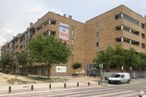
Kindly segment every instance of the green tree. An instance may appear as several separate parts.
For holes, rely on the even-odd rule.
[[[142,53],[139,53],[135,56],[137,57],[133,60],[136,60],[136,64],[133,64],[133,68],[139,70],[139,71],[145,68],[146,66],[146,54]]]
[[[51,68],[54,64],[58,64],[63,63],[63,64],[67,62],[69,57],[71,53],[70,49],[66,44],[66,43],[60,40],[55,38],[56,37],[49,35],[51,36],[46,37],[40,36],[38,36],[31,41],[29,47],[31,55],[31,56],[33,59],[33,61],[37,62],[41,62],[45,63],[48,67],[48,78],[50,74],[50,70]]]
[[[28,62],[28,58],[27,53],[23,52],[16,54],[16,60],[18,64],[17,63],[18,67],[21,66],[22,66],[22,75],[24,72],[23,73],[24,69],[25,65],[26,66]]]
[[[97,54],[97,58],[93,61],[97,64],[94,66],[98,67],[100,65],[98,64],[103,64],[105,69],[105,67],[111,67],[109,66],[114,65],[119,68],[123,67],[123,69],[130,70],[131,65],[133,68],[135,65],[135,68],[142,67],[146,66],[145,64],[146,60],[145,54],[141,54],[137,53],[136,52],[133,48],[127,49],[122,48],[121,46],[116,46],[118,47],[112,48],[108,47],[105,51],[101,51],[98,53]]]
[[[4,71],[8,71],[7,68],[11,68],[13,64],[14,61],[12,55],[10,54],[3,54],[1,57],[1,66],[3,70]]]
[[[99,64],[103,64],[103,67],[109,69],[112,63],[113,63],[113,59],[114,49],[110,47],[108,47],[105,51],[101,51],[97,53],[97,57],[96,58],[93,62],[95,63],[95,67],[99,68]]]
[[[82,66],[82,64],[80,63],[74,63],[72,66],[73,69],[78,71],[79,73],[79,70]]]
[[[137,58],[136,53],[136,52],[133,48],[127,49],[122,48],[122,47],[119,46],[114,49],[115,51],[113,57],[113,64],[117,64],[119,68],[120,67],[121,68],[122,66],[124,70],[125,69],[127,68],[127,69],[131,67],[129,66],[132,66],[137,63],[136,61],[138,60],[134,60]]]

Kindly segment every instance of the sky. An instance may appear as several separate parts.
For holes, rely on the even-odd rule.
[[[72,15],[73,19],[83,22],[87,21],[87,20],[103,13],[109,10],[122,4],[123,4],[131,9],[144,16],[146,15],[146,0],[0,0],[0,46],[1,46],[7,42],[9,42],[15,36],[19,33],[23,33],[29,25],[30,22],[36,22],[38,18],[40,18],[44,15],[49,11],[52,11],[59,14],[64,15],[62,14]]]

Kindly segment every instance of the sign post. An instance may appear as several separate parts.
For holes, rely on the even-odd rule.
[[[103,73],[104,75],[103,68],[103,64],[99,64],[100,74],[101,80],[100,81],[102,85]]]

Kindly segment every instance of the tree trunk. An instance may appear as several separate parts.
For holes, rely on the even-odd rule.
[[[18,71],[17,73],[18,70],[18,66],[16,64],[15,73],[15,79],[17,79],[18,73],[17,75]]]
[[[48,71],[47,69],[48,72],[47,77],[50,78],[51,73],[50,75],[51,70],[51,66],[48,66]]]

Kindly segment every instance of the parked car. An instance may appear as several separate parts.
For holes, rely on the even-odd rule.
[[[126,83],[130,83],[130,74],[128,73],[116,73],[114,74],[108,78],[108,83],[119,83],[117,84]]]

